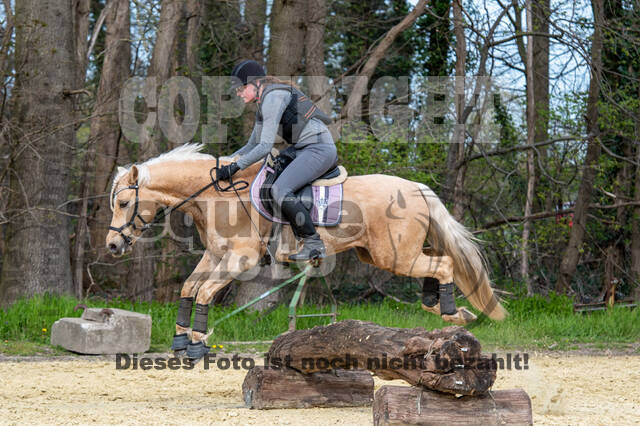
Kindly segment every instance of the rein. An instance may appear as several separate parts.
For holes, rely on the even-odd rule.
[[[219,158],[216,156],[216,166],[211,168],[209,172],[211,182],[206,185],[185,199],[175,206],[163,210],[162,215],[158,215],[150,222],[146,222],[139,213],[139,185],[137,179],[135,184],[122,188],[113,195],[114,200],[118,193],[130,189],[135,190],[135,200],[134,209],[130,219],[123,225],[117,228],[109,225],[109,229],[118,232],[127,245],[131,246],[133,242],[131,237],[123,233],[123,230],[131,226],[134,231],[138,229],[135,223],[136,217],[144,224],[140,229],[144,232],[152,226],[169,215],[174,211],[190,201],[208,189],[214,187],[217,192],[226,192],[233,190],[255,229],[260,234],[248,211],[239,196],[238,191],[249,187],[249,182],[242,180],[234,182],[232,178],[229,179],[229,185],[225,186],[221,186],[218,180],[213,176],[213,172],[219,170]]]

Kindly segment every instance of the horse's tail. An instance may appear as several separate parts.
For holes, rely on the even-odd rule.
[[[433,191],[425,185],[419,183],[421,192],[427,204],[429,211],[427,238],[435,251],[444,253],[452,258],[454,270],[454,279],[458,287],[473,306],[480,310],[494,320],[502,320],[509,314],[500,303],[491,288],[485,261],[476,243],[477,239],[462,225],[453,218],[444,205]]]

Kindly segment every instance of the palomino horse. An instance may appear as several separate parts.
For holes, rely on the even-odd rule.
[[[152,220],[157,209],[162,206],[176,207],[192,216],[206,250],[198,265],[183,285],[173,348],[179,350],[194,348],[195,359],[205,354],[207,308],[215,294],[229,284],[233,278],[257,265],[264,254],[272,223],[264,218],[251,206],[249,189],[221,192],[211,185],[210,170],[216,166],[216,158],[199,152],[203,146],[191,144],[182,146],[139,165],[119,169],[114,179],[111,192],[112,222],[105,242],[113,255],[119,256],[141,236],[146,224]],[[343,220],[337,227],[318,228],[329,255],[354,248],[360,260],[396,274],[411,277],[425,277],[423,309],[442,316],[446,321],[463,324],[476,319],[475,315],[463,308],[456,309],[453,299],[453,281],[472,305],[493,319],[502,320],[507,314],[493,293],[482,257],[470,233],[450,215],[440,200],[426,185],[387,175],[350,176],[343,184]],[[285,262],[296,242],[289,226],[283,226],[282,241],[275,254],[276,260]],[[235,175],[234,180],[252,181],[262,164],[256,163]],[[196,313],[191,331],[192,303],[196,300]],[[184,202],[208,184],[208,189]],[[426,239],[432,248],[422,248]],[[449,297],[445,313],[444,297]]]

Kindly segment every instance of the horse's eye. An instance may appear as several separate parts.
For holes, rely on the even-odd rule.
[[[120,208],[126,208],[128,204],[128,201],[120,201],[119,204]]]

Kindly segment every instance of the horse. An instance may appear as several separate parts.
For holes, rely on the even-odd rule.
[[[233,280],[255,267],[267,251],[267,244],[273,224],[253,208],[248,187],[224,191],[213,175],[215,169],[229,160],[202,153],[203,144],[185,144],[146,162],[118,168],[113,180],[109,202],[113,213],[105,244],[114,256],[120,256],[139,239],[154,218],[157,210],[162,207],[176,208],[192,217],[205,249],[203,256],[182,287],[176,330],[172,347],[176,352],[199,358],[206,354],[207,324],[208,307],[214,296]],[[452,217],[435,193],[426,185],[401,178],[382,174],[350,176],[343,182],[342,220],[338,226],[317,228],[329,256],[354,248],[359,260],[398,275],[424,279],[422,308],[455,324],[464,325],[478,318],[464,307],[456,308],[453,293],[453,282],[473,306],[494,320],[502,320],[508,315],[491,288],[485,261],[472,234]],[[295,239],[289,225],[283,225],[274,261],[286,262],[289,254],[295,252]],[[260,161],[235,174],[233,181],[251,182],[261,169]],[[192,328],[191,323],[192,306],[195,299],[196,306]],[[424,248],[425,240],[431,246]]]

